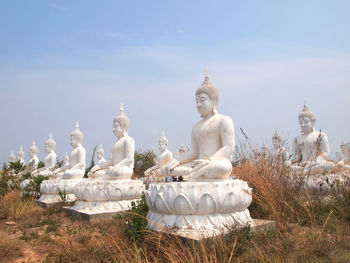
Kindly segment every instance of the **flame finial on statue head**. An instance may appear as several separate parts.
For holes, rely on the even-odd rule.
[[[309,108],[306,102],[307,101],[304,101],[304,105],[301,113],[299,114],[298,119],[305,117],[311,118],[309,119],[312,121],[316,121],[316,118],[314,114]]]
[[[49,137],[49,139],[44,143],[49,146],[50,146],[53,151],[55,147],[55,141],[54,141],[52,136],[52,132],[50,132]]]
[[[163,143],[167,145],[168,145],[168,140],[165,136],[164,132],[164,128],[162,131],[162,134],[159,140],[159,143]]]
[[[123,129],[123,130],[127,132],[129,128],[129,124],[130,122],[128,118],[125,114],[124,111],[124,106],[122,102],[120,105],[120,111],[118,115],[113,119],[113,122],[118,122]]]
[[[213,112],[214,114],[217,113],[218,106],[219,100],[219,94],[218,90],[215,86],[210,80],[209,77],[208,68],[206,68],[204,81],[203,82],[196,92],[196,97],[201,93],[203,93],[207,95],[212,101],[214,105],[213,108]]]
[[[75,127],[73,131],[72,131],[70,135],[75,137],[81,145],[83,138],[83,134],[80,130],[79,128],[79,124],[77,120],[75,126]]]

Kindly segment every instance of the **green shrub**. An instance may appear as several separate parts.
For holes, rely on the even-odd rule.
[[[156,156],[154,152],[155,151],[147,150],[145,151],[135,151],[134,160],[134,174],[139,177],[139,176],[143,176],[144,172],[149,168],[155,165],[155,162]]]

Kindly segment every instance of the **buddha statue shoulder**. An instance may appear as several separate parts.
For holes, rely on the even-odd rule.
[[[57,175],[63,179],[79,179],[84,177],[86,164],[85,160],[86,156],[86,151],[84,147],[82,145],[83,137],[83,133],[80,131],[78,122],[77,121],[74,130],[71,132],[70,137],[70,144],[73,148],[73,149],[69,156],[69,163],[70,164],[65,167],[62,166],[58,171],[56,171]]]
[[[293,152],[292,163],[298,165],[303,166],[305,170],[308,170],[312,173],[321,173],[327,171],[329,171],[334,168],[334,164],[329,161],[330,150],[327,135],[320,131],[315,131],[315,125],[316,119],[314,114],[308,107],[305,102],[302,112],[299,115],[298,119],[301,130],[301,134],[294,139],[293,148]]]
[[[192,128],[191,139],[191,149],[178,157],[178,160],[175,159],[169,162],[163,169],[165,175],[182,176],[190,181],[215,181],[228,179],[231,173],[232,169],[231,159],[235,149],[234,126],[231,118],[227,116],[218,113],[219,93],[217,89],[209,79],[208,71],[206,71],[205,79],[201,86],[197,90],[195,96],[197,109],[202,119]],[[191,163],[190,167],[185,164]]]
[[[103,164],[94,166],[89,173],[89,178],[100,178],[104,180],[113,180],[130,179],[133,173],[135,144],[134,139],[128,135],[129,124],[130,122],[128,118],[124,112],[123,104],[121,104],[120,112],[113,120],[113,133],[117,138],[116,142],[112,145],[112,152],[111,159],[107,161]]]
[[[164,130],[162,131],[162,135],[160,138],[158,142],[158,148],[160,152],[159,156],[157,158],[156,163],[154,166],[147,169],[144,174],[147,176],[153,175],[154,176],[161,176],[162,172],[161,173],[161,169],[173,159],[173,154],[167,149],[168,147],[168,140],[165,136],[164,134]]]

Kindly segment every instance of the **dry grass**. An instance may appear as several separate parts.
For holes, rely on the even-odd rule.
[[[11,192],[0,201],[0,210],[7,218],[22,222],[16,227],[23,232],[22,238],[39,254],[46,254],[46,262],[204,262],[350,262],[350,191],[349,186],[338,186],[328,193],[327,201],[321,196],[310,193],[303,188],[302,178],[296,174],[292,177],[287,176],[290,172],[280,159],[270,153],[265,156],[255,149],[253,155],[238,167],[234,167],[233,174],[241,179],[246,180],[253,189],[253,202],[249,209],[253,218],[271,219],[276,221],[277,229],[252,235],[248,228],[222,236],[197,242],[183,239],[170,235],[146,230],[143,240],[135,242],[125,233],[125,219],[121,218],[94,223],[80,222],[65,216],[56,209],[51,209],[44,212],[36,206],[34,201],[29,199],[22,199],[17,192]],[[7,243],[0,240],[0,245],[16,248],[15,244]],[[26,218],[37,218],[30,224],[26,223]],[[13,249],[13,255],[18,255],[19,250]]]
[[[1,232],[0,233],[0,262],[7,262],[12,258],[17,257],[21,255],[21,242],[18,240],[9,240],[7,235],[5,233]]]

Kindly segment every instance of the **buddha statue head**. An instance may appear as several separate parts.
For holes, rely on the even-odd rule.
[[[164,134],[164,130],[162,130],[162,135],[159,140],[158,143],[159,147],[159,151],[162,152],[163,152],[167,149],[168,145],[168,140],[165,136]]]
[[[104,151],[101,144],[100,143],[99,148],[97,152],[97,156],[99,161],[103,156],[104,158]]]
[[[126,116],[124,112],[123,103],[121,103],[120,110],[119,114],[113,119],[113,131],[114,135],[120,138],[127,134],[129,127],[129,120],[127,116]]]
[[[282,138],[277,132],[276,130],[272,138],[272,143],[275,150],[276,150],[281,147],[282,143]]]
[[[314,127],[316,120],[314,113],[310,110],[305,101],[304,106],[302,111],[299,115],[298,118],[301,130],[303,134],[308,134],[314,131],[315,129]]]
[[[24,155],[25,155],[23,151],[22,146],[21,146],[19,151],[17,153],[17,160],[23,160],[24,159]]]
[[[45,143],[45,151],[48,155],[51,151],[54,151],[55,147],[55,142],[52,137],[52,133],[50,131],[50,136],[48,140]]]
[[[83,135],[79,128],[79,125],[77,121],[74,130],[71,132],[70,137],[70,145],[74,148],[81,144],[83,139]]]
[[[16,157],[13,150],[12,149],[10,156],[9,154],[8,161],[9,163],[14,162],[16,161]]]
[[[212,114],[216,114],[218,109],[219,95],[218,89],[215,87],[213,83],[209,80],[208,69],[206,69],[205,79],[204,80],[200,87],[197,89],[196,94],[196,101],[197,109],[201,116],[201,117],[205,117]]]
[[[38,152],[38,149],[35,144],[35,141],[33,141],[33,143],[29,150],[29,154],[30,158],[32,158],[36,156],[37,156]]]

